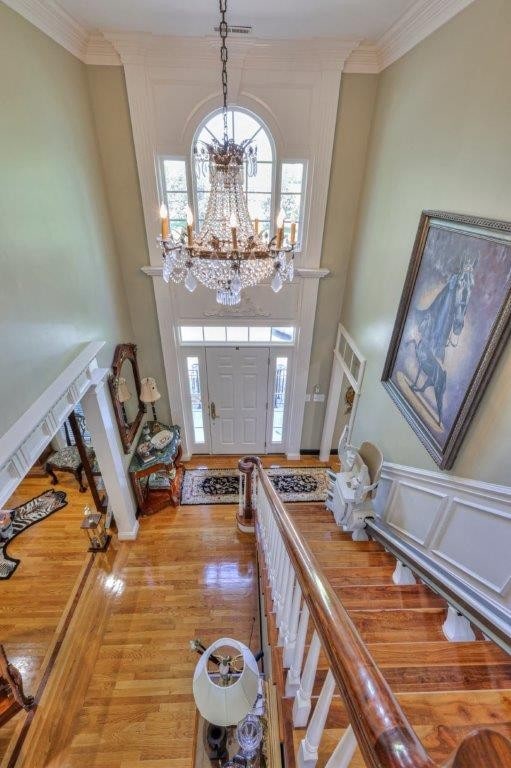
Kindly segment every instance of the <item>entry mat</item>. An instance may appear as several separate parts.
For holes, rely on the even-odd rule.
[[[181,505],[228,504],[238,504],[240,491],[240,472],[236,469],[219,469],[197,468],[185,470],[181,493]],[[309,502],[324,501],[327,496],[328,481],[326,468],[318,467],[273,467],[266,470],[272,483],[283,502]]]

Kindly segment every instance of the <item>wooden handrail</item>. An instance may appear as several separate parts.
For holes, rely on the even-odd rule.
[[[332,673],[343,698],[355,736],[368,768],[436,768],[437,764],[431,758],[421,743],[339,599],[325,577],[319,564],[299,533],[276,492],[258,457],[251,457],[242,459],[243,471],[250,473],[249,466],[256,469],[261,485],[273,511],[274,518],[328,660]],[[511,768],[511,742],[500,734],[487,730],[481,730],[465,739],[444,768]]]

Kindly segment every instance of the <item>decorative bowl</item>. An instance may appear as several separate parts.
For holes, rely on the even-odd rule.
[[[157,450],[161,450],[167,447],[171,441],[173,437],[173,432],[167,429],[160,431],[152,437],[150,441],[153,447],[157,449]]]

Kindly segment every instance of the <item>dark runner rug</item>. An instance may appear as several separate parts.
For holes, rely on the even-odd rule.
[[[240,473],[235,469],[216,469],[199,468],[185,470],[181,493],[181,505],[222,504],[238,504],[240,489]],[[326,468],[318,467],[302,467],[298,468],[276,467],[267,470],[270,479],[283,502],[309,502],[322,501],[326,500],[328,483],[327,479]]]
[[[6,550],[10,542],[27,528],[42,520],[67,505],[66,492],[51,489],[23,504],[11,510],[11,526],[7,533],[8,538],[0,540],[0,579],[8,579],[14,572],[19,564],[20,560],[12,558],[7,555]]]

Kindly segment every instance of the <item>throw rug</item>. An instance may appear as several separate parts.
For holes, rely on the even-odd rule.
[[[18,566],[20,561],[7,555],[6,551],[10,542],[27,528],[42,520],[67,505],[66,492],[51,489],[10,511],[11,517],[11,524],[3,528],[0,540],[0,579],[6,579],[10,578]]]
[[[226,504],[238,504],[240,492],[240,472],[236,469],[217,469],[198,468],[185,470],[181,493],[181,505]],[[326,468],[318,467],[273,467],[266,470],[270,479],[283,502],[309,502],[324,501],[327,496],[328,481]]]

